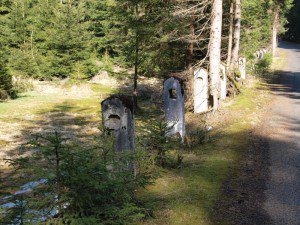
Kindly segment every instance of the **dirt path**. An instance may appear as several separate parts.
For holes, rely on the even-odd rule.
[[[300,176],[299,172],[300,158],[300,45],[286,43],[282,43],[278,51],[285,53],[288,62],[281,68],[280,75],[277,83],[272,85],[275,98],[271,108],[271,116],[268,120],[267,125],[268,132],[267,137],[269,144],[270,177],[267,183],[266,199],[264,208],[272,220],[272,224],[279,225],[296,225],[300,224]]]

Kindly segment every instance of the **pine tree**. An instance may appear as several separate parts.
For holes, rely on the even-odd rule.
[[[285,26],[288,30],[287,35],[286,33],[285,38],[289,40],[296,41],[300,42],[300,3],[299,1],[295,1],[292,9],[290,15],[289,13],[288,19],[289,23]]]
[[[34,58],[33,54],[32,36],[33,32],[32,27],[31,13],[34,2],[33,0],[17,0],[12,2],[10,8],[10,12],[8,16],[7,24],[9,28],[9,39],[8,41],[10,53],[9,62],[9,67],[15,75],[30,76],[34,76],[37,71],[37,65]]]
[[[158,55],[162,53],[160,50],[163,45],[163,41],[166,37],[166,31],[168,28],[169,23],[164,23],[166,18],[170,18],[170,13],[168,3],[154,0],[153,1],[137,0],[123,0],[119,1],[115,1],[111,6],[111,16],[109,24],[112,24],[112,29],[104,35],[105,40],[114,40],[114,44],[118,57],[129,67],[134,68],[133,87],[134,85],[133,96],[134,94],[136,104],[137,104],[137,100],[138,92],[137,94],[138,77],[143,74],[152,75],[159,71],[161,69],[155,64],[158,60]]]
[[[5,61],[4,56],[3,51],[2,53],[0,48],[0,100],[4,100],[8,98],[10,96],[8,95],[13,95],[12,86],[12,78],[7,69],[6,60]]]
[[[275,56],[277,45],[278,47],[278,34],[282,32],[283,28],[286,23],[285,15],[286,17],[286,12],[290,10],[292,6],[292,0],[275,0],[272,6],[272,12],[273,16],[272,21],[273,21],[272,28],[272,52],[273,56]]]
[[[38,47],[40,53],[42,65],[40,69],[42,76],[50,77],[70,77],[79,79],[83,78],[90,77],[95,73],[92,61],[93,53],[93,40],[91,32],[88,31],[89,25],[85,18],[85,5],[83,2],[69,1],[59,4],[52,0],[50,5],[41,4],[38,8],[44,9],[44,11],[37,10],[41,17],[46,10],[48,15],[43,22],[37,26],[42,29],[41,33],[39,37],[43,40]]]
[[[7,26],[6,23],[8,19],[7,16],[9,14],[9,10],[10,2],[1,0],[0,3],[0,99],[2,100],[8,98],[9,96],[14,94],[12,88],[12,79],[11,75],[8,71],[7,67],[7,63],[8,45],[8,37],[7,35],[9,31]]]
[[[77,1],[73,0],[67,1],[45,0],[38,1],[32,0],[16,0],[9,3],[9,13],[7,17],[6,24],[9,30],[8,40],[10,53],[9,66],[14,74],[19,75],[50,79],[54,77],[60,77],[87,78],[95,74],[95,68],[93,64],[94,55],[93,34],[89,29],[90,24],[87,18],[87,1]]]

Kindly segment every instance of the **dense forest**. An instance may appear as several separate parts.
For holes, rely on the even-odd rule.
[[[135,75],[156,76],[164,77],[173,72],[184,71],[195,65],[208,64],[208,46],[210,34],[210,17],[212,6],[210,0],[200,1],[121,1],[105,0],[101,1],[87,0],[63,0],[59,1],[53,0],[38,1],[32,0],[1,0],[1,12],[0,16],[1,28],[1,88],[13,96],[16,91],[11,84],[11,77],[16,76],[31,77],[41,79],[51,79],[58,78],[87,79],[93,77],[100,69],[99,62],[103,61],[129,68],[135,68]],[[252,59],[254,52],[269,45],[272,41],[272,28],[273,24],[283,25],[286,21],[284,15],[290,7],[291,1],[271,1],[248,0],[241,3],[241,45],[240,54]],[[225,61],[228,56],[228,40],[232,32],[229,25],[233,22],[231,13],[232,1],[223,1],[222,52],[221,58]],[[280,14],[279,21],[274,21],[276,14]]]
[[[137,120],[144,120],[137,127],[136,151],[132,154],[110,151],[114,145],[110,130],[100,128],[101,134],[92,145],[74,143],[66,139],[56,131],[47,136],[39,135],[24,147],[41,149],[23,158],[9,159],[8,163],[19,173],[17,177],[27,181],[34,178],[38,183],[36,192],[25,199],[20,195],[15,195],[17,204],[2,218],[8,224],[31,224],[36,222],[51,224],[133,224],[152,216],[151,206],[138,198],[139,190],[153,183],[160,176],[158,171],[168,168],[181,168],[183,158],[182,151],[202,144],[206,138],[203,131],[195,130],[196,140],[182,140],[168,136],[170,127],[159,115],[163,109],[157,108],[145,112],[137,107],[143,99],[138,90],[141,78],[145,79],[158,78],[162,80],[175,76],[182,82],[186,101],[185,106],[187,111],[193,111],[193,89],[194,71],[203,67],[208,73],[210,107],[214,113],[218,110],[220,99],[220,66],[226,67],[227,96],[235,96],[240,93],[244,82],[238,69],[241,57],[247,59],[246,74],[262,75],[271,62],[278,44],[278,37],[283,36],[289,26],[288,36],[292,39],[299,36],[299,1],[294,4],[292,0],[0,0],[0,99],[5,101],[19,98],[26,89],[25,80],[34,80],[52,82],[66,80],[76,83],[85,83],[104,71],[118,80],[129,79],[132,87],[129,101],[125,100],[130,112],[137,115]],[[57,108],[56,110],[72,110],[71,106]],[[135,161],[134,172],[128,169],[131,165]],[[144,115],[155,114],[151,120]],[[115,68],[122,68],[119,73]],[[257,56],[258,51],[263,55]]]
[[[292,9],[288,16],[288,20],[289,22],[286,27],[288,30],[286,34],[284,36],[285,39],[292,41],[298,41],[299,43],[300,37],[300,28],[299,24],[300,18],[300,1],[298,1],[296,0]]]

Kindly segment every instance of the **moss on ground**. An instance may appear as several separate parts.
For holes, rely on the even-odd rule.
[[[213,125],[213,130],[208,135],[208,139],[204,145],[197,145],[184,154],[184,163],[182,167],[177,169],[165,169],[157,168],[161,174],[153,186],[149,186],[146,190],[139,193],[140,198],[147,206],[153,210],[153,214],[139,224],[153,224],[157,225],[164,224],[187,224],[192,225],[211,224],[214,217],[214,207],[217,200],[221,198],[221,188],[228,175],[234,173],[246,147],[248,143],[249,132],[259,121],[258,115],[266,102],[268,89],[267,85],[255,81],[251,87],[244,88],[241,94],[218,114],[207,121],[208,125]],[[36,121],[40,121],[50,114],[59,114],[53,119],[63,118],[58,122],[62,125],[70,123],[79,126],[91,123],[96,127],[100,124],[100,101],[104,99],[107,94],[115,92],[112,89],[97,85],[92,85],[92,89],[96,94],[87,98],[73,99],[50,95],[40,95],[34,92],[27,93],[18,99],[0,104],[0,122],[10,123],[12,122],[20,124],[22,130],[30,129]],[[137,118],[138,126],[150,118],[160,113],[157,109],[147,106],[142,108],[142,112]],[[194,116],[188,123],[197,124],[193,129],[199,129],[201,117]],[[0,144],[6,145],[8,141],[2,140]],[[35,118],[26,118],[34,114]]]
[[[190,225],[213,224],[215,203],[222,197],[221,190],[223,182],[227,179],[229,174],[238,173],[237,169],[249,141],[249,134],[253,128],[259,121],[259,115],[268,99],[268,90],[261,88],[261,82],[256,80],[254,84],[247,88],[244,88],[241,94],[233,101],[231,105],[222,110],[220,114],[216,114],[216,117],[220,117],[216,122],[216,118],[208,122],[214,124],[214,129],[209,135],[208,141],[203,145],[196,146],[189,152],[184,155],[184,164],[182,168],[178,169],[165,169],[161,170],[161,176],[155,184],[140,194],[144,202],[153,209],[153,216],[139,224],[153,224],[157,225],[164,224],[188,224]],[[194,117],[190,123],[196,124],[200,117]],[[225,113],[226,119],[221,120]]]

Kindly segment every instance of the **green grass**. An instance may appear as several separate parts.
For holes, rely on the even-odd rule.
[[[49,112],[66,112],[77,113],[82,115],[87,116],[91,114],[99,113],[100,102],[108,95],[114,93],[115,90],[109,87],[106,87],[102,85],[92,84],[91,86],[93,91],[94,91],[96,95],[85,98],[75,99],[65,98],[60,96],[48,94],[42,94],[35,92],[29,92],[22,94],[19,98],[5,102],[0,102],[0,120],[4,119],[12,122],[17,120],[25,116],[30,115],[41,115],[45,114]]]
[[[265,91],[260,88],[260,84],[256,83],[253,88],[245,88],[243,91],[226,110],[230,110],[231,116],[225,121],[220,121],[210,135],[211,137],[207,143],[203,145],[195,147],[191,152],[184,154],[184,164],[183,168],[177,169],[162,169],[160,177],[155,184],[139,194],[145,203],[153,209],[153,216],[139,224],[153,224],[157,225],[168,224],[189,225],[214,224],[214,211],[215,203],[222,197],[221,190],[222,183],[227,179],[229,174],[237,173],[236,169],[245,150],[248,144],[248,136],[253,124],[257,117],[256,113],[258,113],[257,100],[263,105],[267,99],[264,95]]]
[[[117,91],[115,90],[110,87],[99,84],[92,84],[91,86],[93,91],[97,93],[108,94],[113,94]]]
[[[154,185],[150,186],[145,190],[139,192],[139,196],[146,205],[147,208],[153,209],[153,216],[150,216],[138,224],[156,224],[154,225],[171,224],[190,225],[213,224],[215,203],[222,197],[221,190],[222,183],[228,178],[228,174],[232,174],[236,169],[239,162],[248,143],[248,134],[253,125],[253,121],[257,120],[256,114],[261,109],[256,105],[259,101],[262,105],[267,100],[263,95],[266,91],[260,83],[256,83],[252,88],[245,88],[242,92],[227,109],[227,120],[220,119],[217,123],[213,124],[213,131],[209,133],[209,139],[204,145],[200,145],[192,149],[184,154],[184,163],[181,169],[166,169],[156,168],[160,171],[160,176],[156,181]],[[92,89],[96,94],[88,98],[75,99],[63,98],[59,96],[41,95],[33,92],[27,93],[20,98],[0,104],[0,120],[11,121],[19,123],[24,123],[24,129],[37,120],[43,120],[43,116],[49,113],[55,113],[64,115],[73,114],[72,124],[79,125],[86,124],[86,122],[95,122],[100,124],[100,102],[109,94],[115,92],[111,88],[100,85],[92,85]],[[155,109],[144,107],[141,115],[137,117],[137,127],[149,119],[150,111],[156,114]],[[36,115],[36,118],[24,122],[24,117],[30,115]],[[189,123],[199,124],[200,118],[196,117]],[[67,120],[60,123],[71,123]],[[0,144],[6,144],[3,140]]]
[[[115,91],[109,87],[104,87],[100,85],[90,85],[97,88],[93,90],[93,94],[89,94],[86,98],[70,98],[70,96],[51,94],[45,94],[34,91],[22,94],[19,98],[5,102],[0,102],[0,121],[1,125],[0,130],[0,148],[5,149],[8,153],[16,148],[15,143],[16,138],[26,143],[36,135],[37,129],[40,129],[49,131],[62,128],[69,131],[71,134],[86,135],[92,135],[96,133],[100,124],[101,116],[101,107],[100,102],[107,96]],[[0,163],[3,164],[3,160]]]

